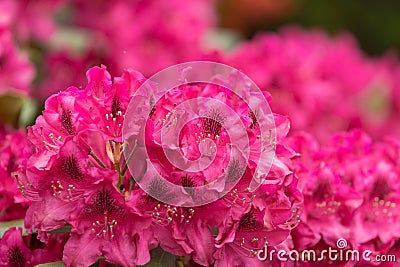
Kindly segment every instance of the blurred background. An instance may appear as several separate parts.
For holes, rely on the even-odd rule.
[[[269,0],[218,0],[219,27],[233,29],[239,32],[246,38],[250,38],[261,31],[275,31],[287,23],[301,25],[307,28],[314,27],[320,27],[333,34],[344,31],[348,31],[354,34],[361,45],[363,50],[372,55],[378,55],[383,53],[390,49],[400,49],[400,2],[395,0],[380,1],[368,0],[361,0],[347,1],[343,0],[331,1],[305,0],[283,0],[279,1]]]

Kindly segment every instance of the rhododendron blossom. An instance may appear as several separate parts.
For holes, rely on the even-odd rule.
[[[16,45],[13,40],[13,36],[11,34],[9,25],[2,25],[0,22],[0,94],[9,93],[15,93],[26,94],[31,91],[31,84],[34,74],[34,70],[32,65],[28,59],[28,55],[20,50]]]
[[[70,2],[76,13],[71,22],[87,29],[95,34],[102,42],[95,41],[104,46],[109,63],[116,67],[116,71],[121,71],[125,68],[135,68],[147,75],[151,75],[170,65],[190,60],[200,59],[205,51],[203,44],[204,36],[215,23],[213,0],[194,0],[189,3],[175,0],[167,2],[158,0],[140,1],[132,1],[120,0],[111,2],[103,1],[96,6],[86,1],[74,0]],[[149,60],[153,64],[148,64]]]
[[[0,133],[0,154],[1,152],[0,168],[0,221],[6,221],[18,219],[22,219],[25,215],[26,210],[28,206],[28,201],[21,194],[17,187],[22,186],[15,182],[14,175],[18,169],[18,165],[27,157],[29,156],[29,151],[25,150],[26,139],[24,131],[18,131],[11,133]]]
[[[253,261],[258,250],[268,243],[277,245],[284,241],[298,220],[296,207],[302,198],[297,189],[297,180],[279,158],[294,156],[279,154],[271,163],[268,151],[274,151],[287,134],[288,123],[278,115],[272,116],[264,109],[268,105],[262,92],[257,96],[244,76],[233,69],[224,71],[224,75],[212,77],[211,83],[194,82],[190,79],[201,81],[204,75],[195,76],[200,68],[202,73],[207,73],[210,66],[205,63],[187,63],[165,71],[180,70],[184,83],[175,88],[173,80],[166,88],[161,81],[157,84],[157,76],[166,77],[164,73],[151,78],[152,83],[145,83],[134,96],[127,112],[127,125],[123,132],[128,143],[126,155],[133,153],[134,164],[128,167],[140,177],[134,177],[147,193],[131,191],[137,198],[137,206],[145,213],[152,214],[155,237],[163,249],[175,255],[185,255],[190,254],[195,262],[202,265],[230,266],[238,260],[242,262]],[[262,173],[260,185],[252,188],[255,176]],[[269,127],[268,117],[277,124],[279,131]],[[222,65],[215,64],[211,67],[225,69]],[[250,95],[249,102],[246,102],[246,95]],[[157,91],[151,88],[159,88],[163,91]]]
[[[84,90],[72,87],[49,98],[42,114],[29,129],[27,150],[32,153],[22,164],[16,176],[22,194],[32,202],[25,217],[25,226],[32,232],[37,232],[40,240],[48,243],[53,232],[70,226],[71,232],[64,248],[63,261],[68,266],[85,266],[95,263],[102,255],[107,262],[125,266],[143,265],[150,260],[149,251],[159,244],[162,249],[176,256],[190,256],[196,264],[225,266],[239,262],[255,261],[256,252],[266,244],[280,245],[298,223],[298,206],[302,198],[297,188],[297,179],[285,164],[295,153],[283,144],[289,128],[288,119],[272,113],[259,104],[271,99],[265,94],[253,92],[247,80],[233,71],[229,76],[216,76],[208,83],[186,83],[163,92],[163,96],[151,93],[157,84],[146,80],[139,72],[127,69],[121,77],[112,79],[105,66],[91,68],[87,73],[88,83]],[[216,199],[212,203],[190,204],[210,196]],[[144,124],[138,124],[133,118],[144,111]],[[182,191],[169,191],[168,182],[180,187]],[[175,75],[182,78],[191,76],[189,69]],[[147,105],[135,104],[139,100],[147,100]],[[247,104],[241,99],[241,94],[251,101]],[[145,152],[150,160],[143,161]],[[134,135],[143,129],[145,134]],[[157,198],[168,199],[166,204]],[[142,188],[144,180],[150,181]],[[132,136],[138,137],[134,143]],[[277,147],[277,155],[272,156]]]
[[[233,52],[224,57],[224,61],[246,73],[262,88],[268,89],[274,97],[272,104],[273,111],[288,115],[291,119],[293,130],[310,132],[320,141],[327,142],[334,133],[353,129],[362,128],[373,137],[378,139],[389,132],[399,134],[399,129],[396,125],[398,120],[399,109],[398,104],[399,72],[397,60],[389,56],[381,59],[369,58],[362,53],[353,37],[349,34],[342,34],[332,38],[321,30],[314,30],[306,31],[300,28],[292,27],[286,27],[276,33],[264,33],[260,34],[250,41],[239,44]]]
[[[62,247],[65,242],[65,237],[62,235],[58,235],[52,236],[47,245],[43,244],[36,244],[32,241],[35,239],[30,236],[26,238],[22,236],[22,229],[13,227],[5,232],[0,242],[0,266],[36,266],[40,264],[57,261],[60,260],[60,256]],[[30,242],[26,242],[30,239]]]
[[[136,88],[144,78],[138,72],[128,71],[112,83],[111,78],[105,67],[96,67],[87,72],[88,84],[84,90],[72,87],[48,99],[43,115],[38,118],[36,124],[28,129],[28,135],[33,151],[32,156],[26,160],[16,178],[21,185],[21,192],[33,202],[27,213],[25,224],[31,231],[37,231],[41,240],[46,241],[49,237],[48,232],[62,227],[66,224],[72,225],[72,232],[64,251],[64,261],[70,266],[76,266],[77,261],[84,266],[95,263],[102,254],[109,262],[124,265],[142,264],[149,260],[148,246],[153,235],[143,233],[142,229],[150,222],[150,216],[143,216],[127,206],[123,187],[115,187],[123,180],[121,156],[122,148],[121,140],[123,117],[130,92]],[[116,254],[114,250],[116,243],[119,247],[121,241],[130,243],[129,249]],[[80,247],[88,243],[93,244],[80,256],[76,256],[83,251]],[[138,251],[147,251],[147,256]]]
[[[356,130],[351,132],[335,134],[328,146],[321,146],[309,135],[304,133],[296,135],[288,139],[288,145],[299,152],[301,156],[289,163],[298,176],[301,190],[304,195],[304,203],[301,212],[301,223],[292,233],[295,246],[299,250],[327,246],[336,247],[336,241],[344,237],[348,243],[347,249],[370,250],[376,255],[388,253],[388,247],[396,243],[400,236],[399,221],[400,217],[399,200],[399,165],[398,156],[400,151],[399,141],[391,137],[380,142],[374,142],[363,132]]]

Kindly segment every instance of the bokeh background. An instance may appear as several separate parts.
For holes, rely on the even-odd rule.
[[[389,49],[398,50],[400,47],[400,19],[398,15],[400,8],[400,3],[394,0],[382,1],[365,0],[345,1],[346,0],[330,1],[306,0],[285,0],[281,1],[265,0],[220,0],[218,7],[220,22],[221,27],[238,30],[245,38],[250,38],[261,31],[273,31],[278,29],[287,23],[301,25],[307,28],[320,27],[332,34],[344,31],[349,31],[355,35],[361,46],[364,51],[371,55],[379,55],[386,52]]]

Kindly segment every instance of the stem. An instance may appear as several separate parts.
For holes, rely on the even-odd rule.
[[[117,170],[118,174],[118,180],[117,187],[120,191],[122,193],[123,191],[121,187],[121,186],[123,183],[124,177],[124,173],[121,172],[120,164],[121,150],[121,144],[119,143],[115,143],[114,152],[114,161],[115,169]]]
[[[184,256],[176,256],[176,260],[175,263],[176,267],[185,267],[184,262]]]
[[[121,188],[122,183],[123,185],[124,174],[123,176],[120,170],[120,166],[119,164],[115,164],[116,169],[118,173],[119,178],[118,179],[117,188],[120,190],[121,194],[123,190]]]
[[[106,168],[105,164],[94,154],[92,150],[91,150],[89,154],[102,168]]]
[[[132,151],[128,158],[126,159],[122,169],[122,175],[124,175],[128,168],[128,165],[130,161],[136,152],[138,148],[137,142],[136,144],[135,142],[135,146]]]
[[[47,231],[47,233],[52,234],[61,234],[70,233],[72,229],[72,226],[70,224],[66,224],[60,228],[49,231]]]

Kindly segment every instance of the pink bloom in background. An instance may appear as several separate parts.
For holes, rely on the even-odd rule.
[[[32,252],[27,248],[22,239],[22,228],[17,228],[13,227],[15,228],[11,228],[5,233],[0,242],[0,258],[2,266],[33,266],[37,265],[32,262]]]
[[[33,79],[34,74],[34,70],[33,66],[29,61],[27,53],[21,51],[13,41],[13,37],[9,29],[9,25],[2,25],[0,22],[0,94],[9,93],[13,93],[26,94],[30,93],[32,85],[31,83]]]
[[[21,194],[17,187],[20,186],[15,180],[14,175],[18,168],[18,166],[29,154],[24,150],[26,142],[25,138],[25,134],[22,130],[12,133],[10,133],[1,137],[0,150],[1,157],[0,164],[0,221],[6,221],[24,218],[26,210],[28,206],[28,202]]]
[[[277,33],[267,33],[261,34],[251,41],[242,43],[230,54],[226,58],[226,62],[238,68],[250,76],[262,89],[269,90],[274,97],[271,108],[277,112],[290,116],[294,130],[302,130],[310,132],[320,140],[326,142],[336,132],[361,127],[376,139],[386,132],[398,133],[399,129],[392,123],[399,118],[398,97],[397,89],[399,83],[397,63],[393,64],[391,59],[372,59],[363,55],[351,35],[343,34],[333,38],[328,37],[326,33],[318,30],[306,31],[293,27],[285,28]]]
[[[10,25],[15,33],[16,39],[23,42],[35,41],[36,42],[47,42],[57,29],[57,24],[55,18],[55,12],[65,0],[15,0],[17,1],[9,0],[5,0],[0,3],[0,13],[1,17],[0,26],[4,23]]]
[[[32,57],[36,63],[37,73],[34,96],[40,100],[71,85],[84,85],[84,78],[82,73],[91,66],[102,63],[107,64],[113,73],[120,73],[127,68],[139,69],[145,74],[149,76],[166,67],[178,63],[190,60],[209,58],[215,57],[205,46],[205,37],[216,23],[214,0],[196,0],[189,3],[175,0],[167,2],[158,0],[140,1],[119,0],[114,2],[102,1],[94,5],[86,1],[76,0],[67,1],[63,0],[50,1],[46,0],[35,1],[25,0],[7,0],[0,2],[0,28],[9,27],[13,40],[17,40]],[[18,77],[23,77],[21,71]],[[31,69],[30,80],[33,75]]]
[[[324,244],[335,248],[337,239],[345,238],[349,244],[346,249],[370,250],[378,254],[388,254],[388,247],[395,243],[400,237],[399,224],[400,214],[399,189],[398,182],[400,177],[398,156],[400,152],[399,141],[393,138],[378,142],[371,141],[370,137],[359,130],[334,135],[328,145],[320,147],[318,143],[309,135],[303,133],[295,135],[288,139],[288,145],[300,153],[299,158],[292,161],[292,166],[299,178],[299,182],[304,198],[303,208],[301,214],[301,224],[292,232],[295,248],[300,250],[312,248],[318,244]]]
[[[86,78],[84,74],[86,70],[102,61],[97,54],[96,51],[85,50],[81,53],[75,53],[62,48],[61,50],[50,53],[44,55],[42,65],[40,66],[41,72],[47,74],[41,78],[40,84],[32,94],[36,98],[40,100],[44,100],[52,94],[56,92],[62,91],[69,86],[74,85],[79,88],[82,88],[86,83]],[[95,42],[93,39],[89,42]]]
[[[76,25],[89,29],[102,38],[106,42],[107,63],[117,66],[113,71],[120,72],[127,67],[137,69],[146,75],[151,75],[164,68],[182,62],[199,58],[203,52],[202,43],[205,33],[215,24],[213,0],[196,0],[189,2],[175,0],[166,2],[158,0],[142,1],[132,1],[120,0],[112,2],[105,1],[95,6],[86,1],[76,0],[71,2],[76,13],[72,19]]]

